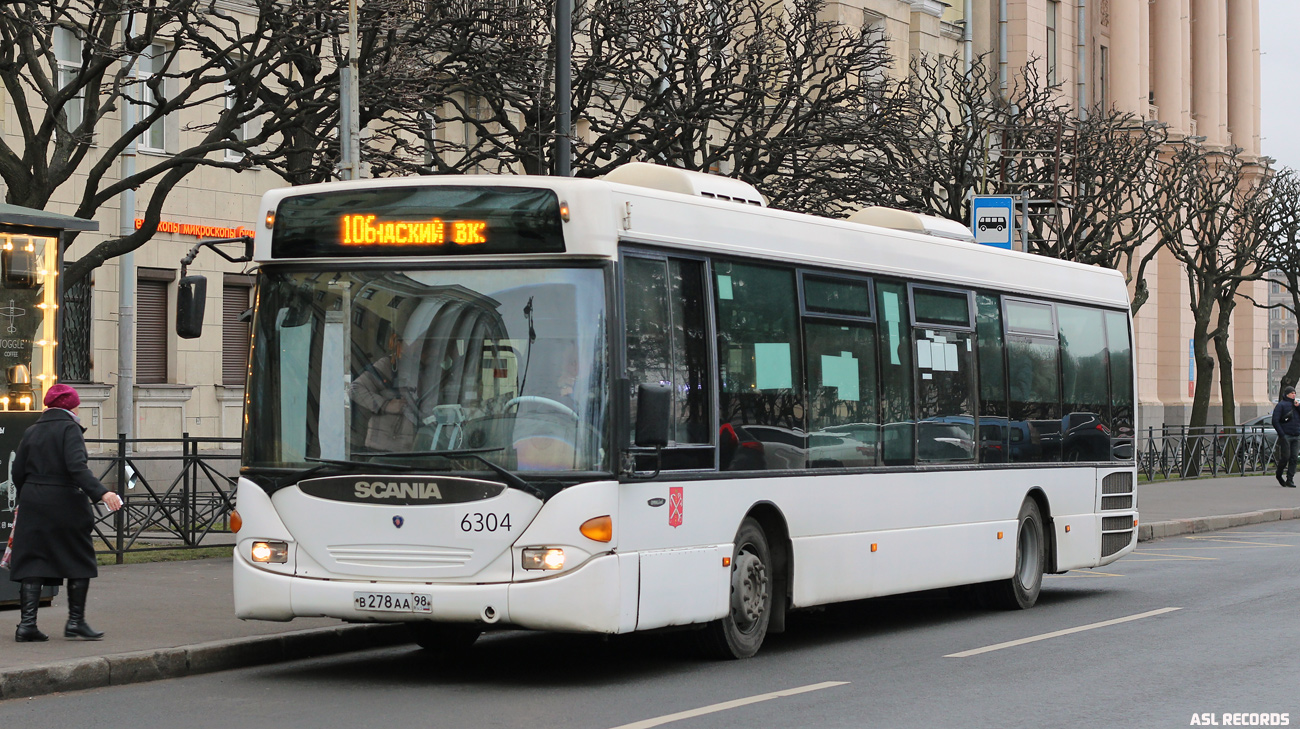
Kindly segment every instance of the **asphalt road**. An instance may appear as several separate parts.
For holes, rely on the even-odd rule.
[[[756,659],[719,663],[696,658],[684,633],[613,638],[508,632],[485,635],[467,659],[438,660],[411,646],[144,684],[0,702],[0,728],[41,726],[162,728],[191,727],[416,728],[473,727],[609,729],[767,727],[1184,727],[1208,712],[1223,726],[1225,714],[1287,715],[1290,725],[1300,725],[1300,522],[1289,521],[1143,543],[1136,554],[1101,570],[1048,577],[1038,606],[1026,612],[989,612],[966,608],[938,593],[865,601],[792,616],[787,634],[770,637]]]

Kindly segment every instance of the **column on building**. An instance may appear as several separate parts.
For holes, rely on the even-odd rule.
[[[1227,0],[1227,93],[1228,111],[1227,126],[1234,144],[1242,148],[1247,155],[1258,155],[1258,132],[1255,126],[1257,101],[1259,88],[1255,59],[1256,55],[1255,36],[1257,0]]]
[[[913,59],[919,56],[935,56],[941,54],[941,18],[947,5],[937,0],[912,0],[911,6],[909,40],[910,54]]]
[[[1142,19],[1146,10],[1147,0],[1112,0],[1110,24],[1111,52],[1110,70],[1111,74],[1112,103],[1118,110],[1132,113],[1144,118],[1147,102],[1143,91],[1145,83],[1141,77],[1146,61],[1141,57],[1143,46],[1140,36],[1144,24]]]
[[[1184,59],[1188,53],[1184,45],[1187,29],[1186,17],[1183,12],[1188,0],[1154,0],[1151,9],[1151,59],[1153,82],[1154,105],[1158,108],[1159,119],[1168,124],[1172,133],[1188,133],[1189,116],[1184,101]]]
[[[1221,8],[1225,0],[1191,0],[1192,52],[1192,111],[1197,124],[1197,133],[1206,137],[1208,144],[1221,145],[1225,141],[1221,135],[1220,96],[1223,75],[1220,67],[1219,44],[1222,34],[1219,24]]]

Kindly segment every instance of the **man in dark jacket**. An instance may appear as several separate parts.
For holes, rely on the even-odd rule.
[[[1282,397],[1274,409],[1271,422],[1278,435],[1278,456],[1276,478],[1283,487],[1295,487],[1294,477],[1297,460],[1297,450],[1300,446],[1300,403],[1296,403],[1296,391],[1294,387],[1287,386],[1282,389]],[[1283,478],[1284,469],[1287,477]]]

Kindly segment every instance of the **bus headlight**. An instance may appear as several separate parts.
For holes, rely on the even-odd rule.
[[[252,561],[256,563],[287,563],[288,547],[287,542],[271,541],[257,541],[252,544],[250,552]]]
[[[524,548],[522,554],[522,565],[525,570],[559,570],[563,568],[565,561],[565,556],[562,548]]]

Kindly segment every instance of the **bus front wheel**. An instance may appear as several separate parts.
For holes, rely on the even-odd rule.
[[[706,654],[719,658],[732,659],[748,658],[757,653],[765,637],[772,612],[772,560],[766,536],[758,522],[751,518],[745,518],[736,535],[731,566],[729,613],[724,617],[710,623],[701,631],[701,644]]]
[[[1035,604],[1039,596],[1046,563],[1046,543],[1043,518],[1036,501],[1028,497],[1022,505],[1018,518],[1015,572],[1011,578],[979,585],[982,589],[982,601],[987,607],[1006,610],[1027,609]]]

